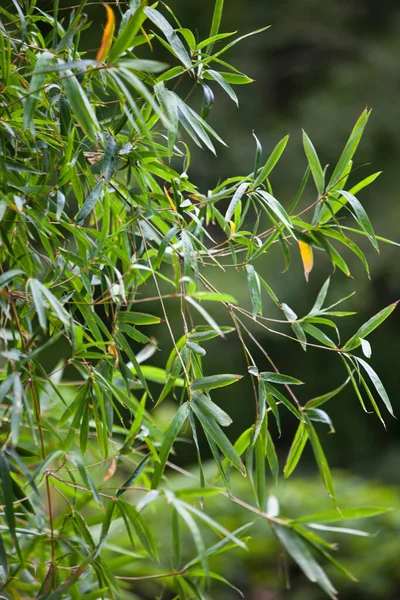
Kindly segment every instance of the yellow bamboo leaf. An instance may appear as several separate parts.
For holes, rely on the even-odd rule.
[[[104,62],[109,52],[112,42],[115,29],[115,17],[114,13],[112,9],[109,5],[104,3],[107,15],[107,20],[105,28],[103,34],[100,47],[97,53],[96,58],[97,62]]]
[[[168,200],[169,203],[171,207],[174,211],[174,212],[178,212],[176,207],[165,186],[164,187],[164,191],[165,195]]]
[[[236,227],[235,223],[231,220],[229,221],[230,229],[230,233],[232,237],[234,235],[236,231]]]
[[[313,268],[313,251],[311,245],[300,240],[299,241],[299,247],[302,260],[303,264],[304,272],[306,281],[308,281],[309,275]]]

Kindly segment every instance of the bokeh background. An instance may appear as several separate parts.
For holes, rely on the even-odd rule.
[[[261,0],[227,0],[220,30],[246,33],[269,23],[270,29],[233,47],[226,59],[256,81],[251,85],[236,88],[240,102],[239,109],[220,91],[209,120],[229,146],[219,148],[217,157],[193,148],[191,178],[204,192],[226,177],[251,172],[254,161],[253,129],[261,142],[266,156],[281,138],[290,131],[290,144],[272,179],[275,194],[286,207],[291,204],[306,165],[301,143],[301,127],[310,135],[323,164],[335,164],[354,123],[366,104],[374,109],[356,157],[354,182],[382,169],[382,176],[360,195],[377,233],[400,243],[400,3],[396,0],[337,0],[328,3],[317,0],[283,0],[272,2]],[[400,443],[398,422],[388,416],[386,432],[374,414],[364,414],[350,387],[328,405],[337,434],[323,436],[324,447],[338,483],[338,498],[345,503],[391,505],[395,510],[366,528],[375,536],[341,540],[341,547],[360,584],[348,583],[340,575],[334,579],[344,599],[400,599],[400,517],[399,513]],[[371,281],[356,258],[348,257],[354,280],[339,272],[333,278],[330,294],[332,302],[356,290],[344,308],[357,311],[359,315],[340,325],[344,338],[384,306],[400,298],[400,247],[381,244],[380,256],[364,243],[371,270]],[[286,590],[282,566],[274,540],[258,535],[250,553],[223,560],[223,568],[250,600],[315,599],[325,597],[295,570],[291,570],[291,589]],[[307,381],[300,399],[304,400],[333,389],[345,379],[345,372],[336,356],[310,350],[304,353],[299,346],[259,332],[258,338],[283,371]],[[331,271],[328,261],[318,256],[308,284],[304,280],[299,258],[294,256],[289,270],[283,274],[284,262],[278,251],[260,259],[258,269],[280,297],[300,315],[311,308],[319,289]],[[288,515],[330,508],[311,455],[306,453],[294,478],[274,489]],[[384,381],[396,413],[400,414],[399,388],[400,322],[398,310],[372,337],[372,365]],[[232,440],[253,420],[253,401],[244,382],[215,394],[215,400],[233,416],[231,431]],[[213,7],[211,0],[170,0],[169,4],[183,25],[198,30],[200,38],[208,35]],[[245,372],[241,347],[233,338],[225,343],[218,340],[209,344],[206,369],[211,372]],[[94,26],[82,36],[82,43],[89,51],[98,46],[105,12],[99,4],[87,8]],[[216,273],[222,291],[231,292],[242,304],[249,304],[245,283],[231,268],[223,278]],[[294,424],[289,417],[283,423],[282,439],[274,432],[282,465],[294,434]],[[226,524],[234,528],[240,525],[242,516],[224,506]],[[230,599],[236,593],[216,586],[213,598]],[[194,460],[194,450],[187,443],[183,449],[185,467]],[[167,422],[171,408],[165,403],[157,418]],[[168,338],[156,330],[161,349]],[[150,598],[154,597],[151,586],[141,592]],[[155,46],[157,57],[162,58],[162,48]],[[273,313],[273,307],[266,304],[265,314]],[[168,307],[174,320],[175,306]],[[61,9],[68,5],[60,0]]]

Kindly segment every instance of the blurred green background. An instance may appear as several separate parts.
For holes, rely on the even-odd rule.
[[[204,192],[224,178],[252,171],[255,147],[252,129],[260,140],[266,157],[278,141],[290,131],[290,144],[271,179],[275,194],[287,208],[295,195],[306,164],[301,142],[301,127],[310,135],[323,165],[336,162],[354,122],[366,105],[374,109],[356,157],[353,182],[379,170],[384,171],[375,183],[359,195],[378,234],[400,243],[400,99],[400,3],[396,0],[338,0],[328,3],[317,0],[284,0],[269,2],[262,0],[228,0],[225,9],[220,31],[246,33],[269,23],[272,28],[233,47],[226,59],[256,81],[252,85],[236,87],[240,102],[239,109],[218,90],[210,122],[227,143],[229,148],[218,147],[218,158],[194,148],[190,179]],[[397,509],[387,517],[367,526],[377,536],[342,542],[350,566],[362,583],[348,583],[340,576],[334,579],[344,599],[400,599],[400,574],[397,566],[400,558],[399,527],[400,440],[397,420],[387,417],[387,432],[373,414],[364,414],[350,386],[327,406],[337,433],[322,437],[328,458],[339,482],[338,497],[344,504],[387,504]],[[332,301],[357,291],[342,309],[357,310],[358,316],[340,324],[344,339],[372,315],[400,297],[400,248],[381,244],[381,255],[376,255],[368,244],[362,244],[371,266],[371,281],[356,258],[348,257],[354,280],[335,272],[328,299]],[[256,538],[253,553],[224,559],[224,567],[250,600],[315,599],[325,597],[293,569],[291,590],[286,591],[275,546],[270,538]],[[337,357],[310,349],[305,354],[299,346],[276,336],[262,335],[258,329],[258,339],[283,371],[307,381],[299,396],[302,401],[333,389],[347,377]],[[320,287],[330,273],[328,261],[317,255],[309,283],[305,282],[299,258],[294,254],[290,269],[282,275],[284,264],[279,251],[260,258],[258,268],[281,300],[286,302],[300,315],[311,308]],[[311,455],[305,454],[293,480],[271,491],[283,500],[287,514],[305,513],[329,507]],[[399,385],[400,323],[398,310],[372,336],[372,365],[380,375],[399,415],[398,389]],[[233,417],[232,440],[253,420],[253,401],[245,382],[215,393],[214,399]],[[205,366],[209,373],[246,371],[240,344],[231,337],[228,341],[210,342]],[[200,38],[208,35],[213,7],[212,1],[190,0],[169,0],[182,25],[198,30]],[[250,305],[243,277],[230,268],[225,275],[210,273],[222,290],[233,294],[240,303]],[[86,49],[97,49],[105,16],[101,5],[87,6],[94,26],[81,37]],[[285,415],[281,440],[273,431],[282,466],[293,436],[295,423]],[[168,338],[158,329],[154,331],[162,349],[168,351]],[[181,447],[188,465],[194,460],[194,450],[187,444]],[[218,587],[213,598],[235,598],[235,593]],[[240,515],[226,515],[228,525],[235,529],[241,522]],[[170,414],[167,402],[158,415],[161,422],[168,420]],[[266,302],[265,315],[275,315],[272,304]],[[155,58],[163,57],[162,48],[154,44]],[[159,364],[165,364],[165,352],[159,352]],[[263,369],[263,356],[254,352]],[[170,303],[171,318],[178,308]],[[143,592],[153,598],[151,587]],[[193,102],[201,102],[200,93]],[[68,5],[61,0],[61,9]]]

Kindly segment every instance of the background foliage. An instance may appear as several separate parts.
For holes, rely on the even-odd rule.
[[[375,247],[378,244],[368,218],[353,196],[323,191],[333,171],[333,185],[345,187],[346,169],[368,118],[364,112],[349,139],[344,159],[331,168],[325,184],[323,170],[308,138],[302,137],[311,173],[296,212],[321,199],[331,203],[322,220],[330,224],[321,237],[321,212],[311,221],[287,216],[307,161],[300,159],[300,149],[287,144],[283,123],[306,124],[317,112],[305,103],[304,113],[285,102],[285,60],[278,70],[268,99],[281,109],[265,139],[256,131],[268,153],[252,138],[249,130],[258,124],[254,107],[247,133],[216,94],[218,84],[235,101],[232,84],[250,82],[219,62],[210,66],[206,61],[195,89],[188,76],[180,82],[180,100],[170,91],[185,68],[190,72],[199,38],[185,29],[177,36],[155,9],[146,9],[145,30],[138,30],[144,15],[133,2],[128,26],[110,48],[114,13],[109,10],[103,43],[91,32],[99,63],[115,64],[114,68],[100,68],[76,50],[89,44],[82,5],[55,29],[52,9],[41,5],[3,9],[2,91],[2,305],[5,346],[1,390],[3,405],[4,594],[42,597],[112,597],[117,594],[114,576],[117,573],[126,597],[154,597],[164,585],[184,597],[203,593],[209,567],[204,545],[216,542],[202,527],[207,514],[216,520],[208,522],[227,545],[244,543],[228,536],[250,517],[221,496],[220,486],[228,485],[229,462],[244,470],[237,454],[217,424],[228,426],[230,417],[197,391],[218,388],[211,396],[234,418],[229,432],[233,442],[249,426],[238,454],[249,448],[245,457],[252,486],[231,473],[231,489],[249,511],[263,509],[274,533],[310,579],[318,581],[331,596],[335,593],[306,544],[319,548],[320,554],[329,548],[313,529],[302,530],[288,519],[333,508],[311,483],[280,484],[276,492],[270,476],[265,488],[264,452],[273,474],[276,472],[273,439],[283,465],[296,427],[296,399],[293,405],[278,387],[297,382],[267,372],[265,349],[284,372],[308,381],[303,402],[344,382],[338,356],[309,347],[304,355],[305,334],[318,346],[337,346],[315,324],[299,319],[283,301],[307,315],[333,263],[344,273],[333,293],[348,290],[347,273],[359,274],[344,227],[354,226],[341,209],[338,223],[339,197],[350,204],[356,225]],[[243,553],[212,559],[212,569],[259,598],[262,588],[281,587],[284,569],[276,569],[278,542],[269,529],[249,530],[253,576],[237,574],[243,568]],[[202,472],[196,474],[195,489],[181,490],[191,484],[169,473],[168,487],[175,491],[141,497],[146,487],[160,487],[162,468],[188,408],[190,426],[181,430],[189,442],[194,417],[200,427],[199,449],[204,457],[214,456],[221,476],[216,480],[215,462],[205,465],[205,479],[217,496],[201,499]],[[344,475],[340,479],[339,507],[397,503],[390,489],[364,487],[359,483],[359,498],[345,492],[358,484]],[[365,433],[359,426],[358,437],[353,423],[361,423],[359,408],[354,418],[334,400],[334,424],[348,432],[351,443],[337,454],[337,464],[347,464],[364,447],[359,443]],[[180,142],[175,147],[178,119],[191,140],[179,133],[192,149],[195,141],[213,151],[216,123],[232,148],[214,163],[194,155]],[[311,436],[312,449],[329,495],[335,496],[328,467],[314,432],[318,431],[328,456],[336,443],[330,444],[319,425],[316,430],[309,420],[299,427]],[[249,363],[261,367],[250,372],[258,380],[258,415],[255,429],[251,376],[228,388],[240,378],[224,374],[229,345],[229,369],[242,375],[246,372],[242,346],[246,334],[250,350],[244,349]],[[294,337],[293,343],[241,319],[261,312],[261,285],[268,316],[290,324],[274,323],[279,333]],[[316,147],[337,155],[340,130],[312,135]],[[197,460],[195,444],[176,444],[176,460],[183,467]],[[269,418],[272,439],[266,432],[268,412],[278,417],[274,397],[291,409],[281,415],[283,439]],[[300,271],[299,243],[306,277],[313,266],[310,242],[317,258],[308,293],[295,270]],[[355,184],[374,172],[357,162],[346,189],[354,191]],[[352,352],[381,319],[372,320],[345,348]],[[217,341],[230,313],[239,336]],[[180,562],[178,515],[192,537],[183,539],[187,553]],[[348,267],[327,242],[333,234],[343,242]],[[263,97],[252,86],[240,86],[249,107]],[[298,268],[277,278],[290,249]],[[366,369],[382,400],[392,410],[376,374]],[[191,403],[175,417],[176,399],[185,400],[185,379]],[[388,576],[376,579],[376,593],[391,592]],[[303,597],[296,569],[293,571],[291,597]],[[254,556],[271,564],[266,575],[254,568]],[[314,100],[335,125],[328,95],[326,102]],[[146,416],[143,405],[151,408],[150,396],[166,402]],[[243,227],[239,206],[250,208],[245,223],[250,233],[237,233]],[[202,45],[206,52],[215,53],[230,41]],[[346,551],[355,560],[364,550],[354,542]],[[167,61],[182,70],[169,71],[148,57]],[[175,555],[171,565],[167,548],[171,545],[170,504]],[[209,120],[210,126],[181,102],[189,94],[188,103]],[[149,299],[145,314],[133,311],[134,303]],[[270,31],[243,42],[256,48]],[[300,456],[290,453],[286,475],[295,467]],[[248,255],[241,268],[229,268],[229,261]],[[354,334],[356,323],[343,328],[343,340]],[[172,331],[178,340],[166,366]],[[272,37],[279,58],[279,44],[290,48],[290,42]],[[324,412],[308,412],[310,418],[328,421]],[[384,518],[390,529],[397,524],[392,514]],[[177,24],[167,10],[158,7],[175,28]],[[134,49],[121,63],[118,56],[129,47]],[[211,27],[217,32],[219,3]],[[226,272],[211,266],[220,259]],[[196,567],[184,567],[197,554]],[[136,573],[141,583],[124,579]],[[367,358],[371,352],[367,342],[362,345]],[[172,571],[176,576],[151,579]],[[222,464],[215,443],[226,457]],[[233,144],[230,123],[236,123]],[[364,307],[350,298],[350,307]],[[283,512],[277,517],[277,496]],[[325,369],[322,382],[314,375]],[[299,68],[309,62],[300,55]],[[239,174],[238,178],[222,182],[224,178]]]

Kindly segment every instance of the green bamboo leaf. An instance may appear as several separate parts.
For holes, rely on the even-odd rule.
[[[327,593],[329,597],[335,599],[337,592],[323,570],[314,558],[306,544],[297,533],[288,527],[274,523],[273,529],[285,549],[302,570],[308,579],[317,584]]]
[[[279,373],[273,372],[260,372],[260,376],[263,381],[274,383],[289,385],[300,385],[304,383],[298,379],[290,376]]]
[[[75,220],[78,225],[82,225],[84,221],[90,214],[99,200],[102,194],[105,184],[105,180],[100,180],[96,185],[91,192],[90,192],[75,218]]]
[[[311,170],[309,165],[307,165],[307,167],[304,173],[303,177],[296,195],[288,211],[288,214],[291,215],[294,211],[302,197],[308,181]]]
[[[318,328],[311,324],[306,322],[302,322],[302,327],[304,331],[316,339],[324,345],[332,348],[336,348],[336,344],[322,331]]]
[[[361,519],[373,517],[384,514],[392,509],[392,508],[376,506],[368,506],[366,507],[342,508],[341,509],[325,511],[311,514],[295,519],[295,523],[328,523],[346,520]]]
[[[370,537],[371,535],[370,533],[357,529],[342,527],[322,525],[322,524],[309,523],[308,526],[312,529],[337,533],[342,533],[346,534],[359,536],[364,537]]]
[[[297,408],[295,408],[291,402],[274,386],[269,383],[264,382],[267,389],[273,397],[283,404],[290,412],[295,415],[298,420],[304,420]]]
[[[344,350],[349,351],[353,350],[362,344],[361,343],[360,338],[365,338],[374,330],[385,320],[387,319],[396,307],[399,301],[396,301],[383,309],[375,315],[359,328],[355,334],[347,341],[343,348]]]
[[[172,153],[175,143],[178,131],[179,123],[178,108],[178,104],[176,95],[165,87],[163,82],[159,82],[153,87],[158,101],[164,110],[168,119],[169,124],[168,131],[168,147],[170,154]],[[169,232],[165,237],[171,234],[171,240],[174,235]],[[180,228],[176,228],[176,234]],[[170,241],[168,238],[167,246]],[[160,244],[160,251],[162,246]]]
[[[318,192],[319,196],[323,195],[325,185],[324,180],[325,180],[324,173],[319,160],[318,156],[314,147],[311,141],[303,129],[303,144],[304,148],[310,167],[313,178]]]
[[[245,474],[245,468],[239,456],[234,448],[215,420],[210,417],[198,403],[194,402],[192,408],[206,433],[208,433],[212,439],[224,455],[232,464],[237,470],[243,474]]]
[[[224,427],[229,426],[232,422],[232,418],[209,398],[204,394],[198,392],[194,392],[192,396],[192,401],[198,403],[202,408],[209,416],[217,421],[220,425]]]
[[[33,125],[34,113],[37,105],[41,97],[42,89],[46,74],[42,69],[50,64],[54,57],[53,53],[47,52],[42,52],[39,56],[37,61],[30,81],[28,93],[29,94],[24,107],[23,128],[25,130],[29,128]]]
[[[361,364],[369,376],[376,390],[383,401],[389,413],[394,417],[393,409],[390,400],[381,380],[377,374],[371,366],[364,360],[359,357],[354,356],[355,360],[360,364]]]
[[[124,22],[112,46],[108,56],[108,62],[111,64],[115,63],[127,50],[132,48],[135,44],[135,40],[137,40],[140,28],[146,17],[143,11],[146,3],[142,1],[131,5],[131,7],[125,15]]]
[[[197,508],[191,504],[189,504],[181,500],[175,499],[174,502],[174,506],[184,507],[185,510],[194,515],[201,521],[202,521],[209,527],[220,535],[227,538],[237,546],[247,551],[247,548],[245,542],[235,535],[236,531],[232,533],[224,527],[217,521],[213,519],[204,511]]]
[[[98,493],[98,491],[90,475],[90,473],[86,467],[81,457],[77,453],[71,457],[72,462],[75,464],[84,483],[90,490],[93,496],[93,498],[98,505],[102,506],[102,501]]]
[[[193,65],[191,60],[182,42],[175,31],[161,13],[155,9],[147,6],[144,10],[145,15],[158,27],[166,38],[172,51],[176,55],[186,68],[191,69]]]
[[[16,533],[16,523],[13,503],[14,499],[13,482],[10,471],[10,464],[4,452],[0,452],[0,472],[1,484],[4,506],[4,511],[6,520],[13,543],[17,550],[20,556],[19,542]]]
[[[327,552],[321,548],[318,548],[319,552],[332,564],[346,577],[351,580],[357,583],[359,581],[358,580],[343,564],[338,561]]]
[[[275,447],[270,433],[267,429],[266,434],[267,439],[266,444],[266,454],[269,466],[273,477],[276,484],[278,483],[279,473],[279,463]]]
[[[287,135],[278,143],[274,149],[263,167],[254,182],[254,188],[257,188],[269,175],[279,160],[286,146],[289,139],[289,135]]]
[[[42,295],[41,291],[41,287],[39,283],[36,279],[31,279],[29,282],[29,286],[31,290],[32,295],[39,323],[44,332],[47,328],[47,320],[45,306]]]
[[[198,378],[194,380],[191,384],[192,390],[213,389],[227,386],[237,382],[243,377],[242,375],[228,374],[219,374],[216,375]]]
[[[63,73],[62,84],[72,110],[72,112],[82,129],[89,139],[95,142],[100,132],[100,127],[94,110],[88,98],[82,88],[76,77],[71,70],[67,70]]]
[[[272,195],[262,189],[257,190],[257,195],[262,197],[263,200],[266,204],[278,218],[288,229],[292,234],[292,224],[289,216],[283,207]]]
[[[314,428],[307,418],[307,428],[309,437],[317,465],[319,470],[326,489],[331,498],[336,502],[336,498],[330,468],[318,437]]]
[[[265,444],[263,440],[261,434],[257,439],[254,446],[255,470],[255,485],[254,485],[257,504],[259,509],[263,512],[265,510],[266,500],[266,477],[265,454]]]
[[[23,409],[23,395],[24,393],[20,377],[18,373],[15,373],[13,380],[13,395],[11,417],[11,437],[13,445],[16,446],[18,443],[20,431],[21,417]]]
[[[226,303],[237,304],[237,300],[233,296],[229,294],[209,292],[199,291],[201,292],[192,292],[191,297],[197,300],[209,301],[222,302]]]
[[[336,266],[350,278],[351,274],[347,264],[339,253],[336,249],[326,238],[320,231],[313,230],[312,237],[317,241],[319,246],[323,248],[327,253],[333,265]]]
[[[253,318],[255,319],[257,314],[262,315],[262,304],[261,289],[260,280],[257,273],[252,265],[248,264],[247,263],[246,267],[248,287],[250,295],[252,305],[253,313]]]
[[[325,403],[332,398],[338,394],[346,387],[350,380],[348,377],[343,384],[337,388],[332,391],[322,395],[314,398],[308,401],[305,406],[306,409],[313,409],[318,407]]]
[[[344,190],[339,190],[338,193],[345,198],[352,208],[354,212],[354,215],[361,227],[365,232],[374,248],[379,252],[379,247],[375,234],[368,216],[365,210],[362,205],[355,196],[348,192]]]
[[[118,163],[118,145],[115,139],[112,135],[109,135],[106,146],[101,170],[101,173],[103,176],[106,184],[108,184],[115,173],[117,169]]]
[[[330,429],[329,433],[335,433],[335,429],[334,428],[331,419],[327,413],[320,409],[311,408],[307,409],[307,415],[310,420],[324,423],[328,425]]]
[[[344,234],[343,229],[339,230],[335,230],[333,227],[325,228],[321,229],[325,235],[333,238],[337,240],[342,243],[345,247],[349,249],[360,259],[364,266],[369,277],[370,277],[370,272],[368,263],[364,253],[361,250],[351,239]]]
[[[135,372],[147,393],[152,399],[152,395],[148,387],[147,383],[146,378],[133,350],[126,339],[120,331],[116,331],[115,338],[117,343],[123,350],[128,357],[132,364]]]
[[[167,248],[171,242],[172,240],[180,230],[179,227],[172,227],[168,232],[163,239],[159,246],[159,248],[157,256],[155,263],[155,268],[159,267],[162,261]]]
[[[118,329],[122,332],[128,335],[133,340],[142,344],[148,344],[153,345],[152,339],[145,335],[140,331],[136,328],[126,323],[118,321]]]
[[[233,548],[237,545],[232,539],[233,536],[238,539],[242,543],[244,543],[239,537],[249,530],[253,523],[248,523],[233,531],[232,533],[228,532],[229,535],[220,540],[215,544],[207,549],[206,554],[207,557],[216,556]],[[189,561],[185,566],[185,568],[189,568],[196,564],[200,562],[200,557],[198,556]]]
[[[371,111],[365,109],[360,116],[355,125],[346,144],[341,156],[335,168],[328,185],[328,189],[333,188],[340,180],[343,176],[350,161],[353,157],[360,141],[365,127],[368,121]]]
[[[119,322],[125,323],[129,323],[137,325],[150,325],[159,324],[162,319],[156,316],[148,314],[128,311],[120,311],[117,318]]]
[[[213,16],[209,36],[210,38],[217,35],[219,31],[223,10],[224,0],[216,0],[214,6]],[[210,51],[210,46],[207,50],[208,54]]]
[[[224,337],[224,332],[216,322],[206,310],[192,298],[189,296],[187,296],[186,299],[189,303],[197,309],[197,310],[203,317],[210,326],[219,336]]]
[[[256,177],[260,167],[262,154],[262,146],[259,140],[253,130],[252,134],[255,140],[256,144],[256,148],[254,166],[253,179],[254,181]]]
[[[146,466],[151,458],[151,454],[148,454],[143,458],[133,472],[124,483],[116,492],[116,497],[122,496],[128,489],[139,477],[144,470]]]
[[[31,290],[40,325],[44,331],[46,331],[47,325],[47,316],[46,318],[47,302],[50,307],[57,318],[61,320],[64,325],[69,326],[70,324],[70,317],[68,313],[60,302],[49,289],[36,279],[28,279],[28,284]]]
[[[227,82],[222,74],[218,72],[211,69],[207,70],[208,76],[218,83],[221,87],[234,102],[239,107],[239,102],[236,94],[228,82]]]
[[[204,434],[209,446],[216,465],[220,475],[224,483],[229,494],[231,494],[231,488],[230,483],[227,472],[227,467],[229,463],[228,459],[221,460],[220,452],[218,447],[208,432],[203,428]],[[204,482],[204,470],[202,464],[200,471],[203,482]],[[192,425],[192,430],[195,431],[194,427]],[[193,419],[194,422],[194,416]]]
[[[99,555],[108,535],[109,531],[113,518],[117,502],[115,500],[111,500],[108,504],[104,515],[102,520],[102,524],[99,541],[95,555],[95,559]]]
[[[177,436],[188,416],[188,410],[189,406],[186,401],[178,410],[172,420],[164,436],[164,439],[159,452],[159,456],[160,462],[156,463],[152,480],[152,489],[156,489],[158,487],[165,469],[165,466],[167,461],[173,444]]]
[[[7,554],[3,539],[1,535],[0,536],[0,563],[4,572],[5,576],[8,577],[9,573],[8,561]]]
[[[2,290],[5,286],[9,285],[10,282],[19,275],[23,275],[25,274],[23,270],[17,269],[12,269],[0,275],[0,290]]]
[[[139,539],[149,556],[158,560],[157,548],[151,531],[147,523],[140,513],[135,507],[120,499],[117,503],[118,508],[121,513],[126,516],[136,533]]]
[[[174,495],[178,498],[198,498],[211,496],[218,495],[225,491],[225,488],[210,487],[204,488],[206,487],[192,487],[188,488],[183,488],[179,490],[174,490]]]
[[[358,183],[349,190],[349,193],[355,196],[357,193],[374,182],[381,173],[382,175],[382,171],[379,171],[365,178]]]
[[[174,507],[180,516],[185,522],[193,538],[199,557],[202,566],[208,579],[209,569],[208,561],[206,553],[206,549],[203,538],[195,520],[187,509],[190,505],[183,505],[183,502],[175,500],[173,502]]]
[[[249,182],[242,182],[235,191],[224,217],[226,222],[229,222],[232,218],[239,203],[244,195],[250,184]]]
[[[291,445],[284,469],[284,477],[287,478],[292,474],[296,467],[300,459],[305,446],[308,439],[308,432],[306,428],[305,423],[301,422],[297,428],[295,436]]]
[[[179,514],[174,506],[172,509],[172,567],[176,570],[178,570],[180,566],[182,553],[181,546],[181,534],[180,527]]]
[[[266,412],[267,402],[267,398],[265,385],[262,379],[259,379],[258,384],[257,409],[257,418],[254,429],[253,436],[253,440],[252,442],[253,446],[259,435],[265,418]]]

